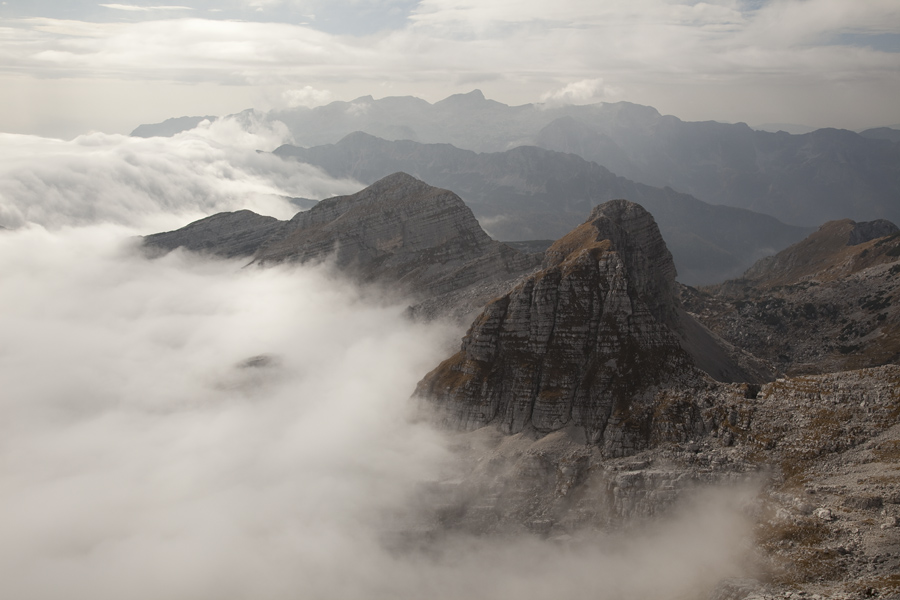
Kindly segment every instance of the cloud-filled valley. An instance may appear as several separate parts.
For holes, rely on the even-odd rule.
[[[329,275],[325,268],[245,270],[240,263],[204,260],[178,253],[149,262],[136,250],[121,228],[92,226],[53,234],[37,228],[3,235],[2,340],[0,378],[5,419],[2,437],[2,596],[22,598],[88,597],[121,598],[285,597],[315,573],[337,581],[338,555],[370,552],[379,512],[402,502],[412,483],[425,479],[444,451],[434,432],[404,420],[405,401],[422,371],[439,358],[447,331],[403,322],[402,307],[378,305]]]
[[[581,597],[587,587],[599,597],[676,597],[739,570],[746,534],[741,493],[722,493],[671,523],[640,534],[547,541],[521,531],[497,538],[434,536],[437,507],[422,492],[453,467],[455,459],[447,435],[412,417],[410,396],[418,380],[457,346],[461,331],[458,325],[414,323],[404,316],[405,304],[387,303],[375,288],[360,289],[323,264],[261,268],[177,251],[151,260],[140,250],[135,236],[221,210],[249,207],[283,217],[294,210],[280,196],[323,197],[357,190],[359,186],[254,150],[282,142],[278,131],[250,134],[225,122],[171,138],[134,139],[95,133],[69,142],[24,136],[3,136],[0,190],[5,231],[0,231],[0,405],[6,417],[0,425],[0,596],[22,599],[411,598]]]

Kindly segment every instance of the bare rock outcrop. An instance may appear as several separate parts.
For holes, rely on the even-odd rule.
[[[683,403],[677,391],[704,385],[705,375],[696,368],[675,332],[681,319],[674,293],[675,267],[651,215],[634,203],[618,199],[595,208],[588,221],[557,242],[546,251],[542,269],[505,295],[492,301],[472,325],[459,351],[420,381],[416,394],[431,401],[445,427],[471,430],[495,422],[506,434],[530,430],[545,433],[571,426],[583,430],[586,442],[600,446],[608,457],[627,455],[660,442],[678,440],[693,435],[693,415],[689,409],[658,418],[670,408]]]
[[[451,435],[463,463],[434,486],[426,506],[438,508],[439,527],[486,533],[524,530],[566,546],[585,530],[625,531],[643,522],[670,514],[711,486],[735,494],[748,525],[745,589],[724,593],[735,581],[723,582],[717,598],[830,598],[859,599],[875,597],[891,598],[900,592],[900,526],[900,366],[890,365],[871,369],[783,379],[757,386],[711,382],[684,399],[681,415],[688,405],[706,425],[704,431],[696,428],[690,440],[662,443],[627,457],[609,457],[600,447],[587,445],[568,428],[540,437],[529,431],[507,436],[492,426]]]
[[[885,221],[864,223],[842,220],[827,223],[806,239],[773,256],[758,262],[740,279],[701,289],[683,288],[680,293],[684,306],[706,326],[728,342],[772,363],[779,371],[788,374],[821,373],[878,366],[897,362],[900,357],[900,306],[896,280],[900,267],[900,235],[894,225]]]

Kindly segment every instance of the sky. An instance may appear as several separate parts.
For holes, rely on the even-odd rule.
[[[535,0],[251,0],[101,3],[83,0],[5,0],[0,6],[0,131],[67,138],[90,131],[126,134],[139,124],[185,115],[223,115],[251,108],[265,109],[316,105],[363,96],[413,95],[432,102],[479,87],[490,98],[512,105],[539,102],[587,103],[624,100],[649,105],[687,120],[832,126],[856,129],[900,123],[900,4],[895,0],[723,0],[708,2],[669,0],[561,0],[551,4]]]

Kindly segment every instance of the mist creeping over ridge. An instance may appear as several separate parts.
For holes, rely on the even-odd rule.
[[[285,197],[322,198],[358,190],[358,184],[325,175],[315,168],[304,166],[283,167],[280,160],[256,150],[276,147],[284,141],[285,132],[271,126],[225,119],[174,137],[145,139],[96,133],[65,141],[31,136],[0,134],[0,225],[11,229],[30,223],[55,228],[105,222],[154,229],[180,224],[218,211],[251,208],[264,214],[288,218],[298,210]]]
[[[410,418],[409,398],[417,381],[457,343],[462,330],[442,323],[418,324],[404,318],[406,303],[386,304],[376,288],[359,289],[324,264],[262,269],[177,251],[151,261],[137,248],[136,235],[215,211],[250,206],[269,213],[291,212],[282,195],[322,196],[356,190],[357,184],[254,151],[281,142],[276,133],[245,134],[219,123],[199,132],[145,140],[95,134],[67,142],[24,136],[3,136],[4,168],[0,176],[5,231],[0,232],[0,405],[10,418],[0,423],[0,597],[43,599],[92,597],[97,599],[360,598],[418,598],[579,597],[589,588],[601,597],[640,596],[664,599],[707,587],[723,576],[740,573],[746,533],[740,493],[711,494],[673,521],[642,533],[548,541],[520,531],[495,539],[450,535],[436,539],[416,537],[423,523],[434,530],[434,507],[422,502],[422,492],[451,468],[455,459],[446,435]]]

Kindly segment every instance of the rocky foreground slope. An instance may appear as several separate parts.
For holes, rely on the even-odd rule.
[[[752,598],[900,598],[900,396],[900,367],[893,366],[779,380],[758,387],[705,380],[705,384],[660,394],[653,408],[658,431],[668,431],[667,439],[657,437],[649,447],[621,458],[610,457],[605,446],[587,443],[576,427],[545,434],[529,429],[510,436],[491,426],[450,436],[461,462],[426,490],[424,534],[431,536],[451,529],[491,535],[524,532],[549,539],[569,551],[576,552],[583,537],[597,531],[634,535],[701,499],[711,490],[735,494],[749,530],[743,540],[745,555],[736,578],[720,580],[690,597],[740,600]]]
[[[683,288],[682,300],[690,312],[721,337],[759,357],[770,361],[778,371],[790,374],[823,373],[895,363],[900,359],[900,297],[897,284],[900,268],[900,235],[896,226],[886,221],[859,223],[844,219],[827,223],[811,236],[783,251],[756,264],[740,279],[698,290]]]
[[[618,200],[596,208],[588,221],[548,249],[542,269],[487,306],[464,338],[461,349],[425,377],[416,389],[428,417],[457,432],[452,438],[464,463],[435,486],[431,501],[442,509],[431,517],[434,528],[482,532],[529,531],[567,546],[586,530],[626,529],[671,512],[703,489],[757,485],[743,512],[752,529],[741,579],[726,580],[696,596],[721,599],[811,597],[863,598],[900,596],[900,451],[900,367],[892,366],[781,379],[764,384],[718,382],[698,368],[676,297],[671,260],[648,214],[636,205]],[[868,264],[863,269],[890,269],[895,236],[870,238],[890,230],[887,224],[842,225],[843,244],[827,243],[851,259],[826,261],[836,282],[860,272],[852,264]],[[796,250],[769,262],[775,266],[754,281],[776,283],[783,274],[822,270]],[[849,241],[858,249],[843,251]]]

